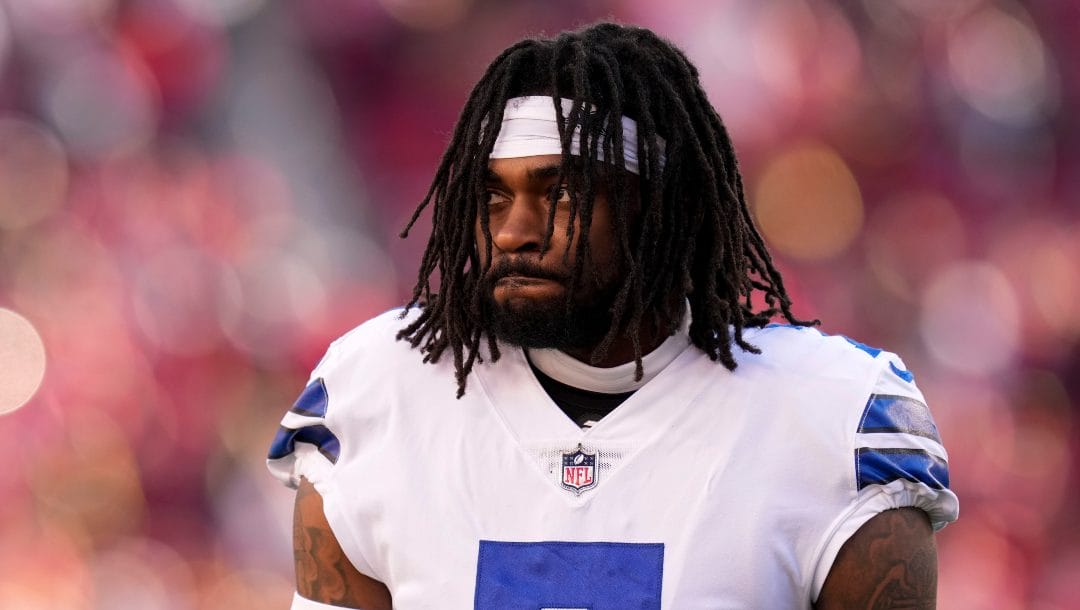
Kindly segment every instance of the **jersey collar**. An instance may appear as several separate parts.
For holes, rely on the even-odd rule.
[[[662,344],[642,358],[644,374],[641,380],[634,380],[636,364],[632,361],[618,366],[605,368],[591,366],[561,351],[553,349],[527,349],[528,358],[534,366],[549,377],[564,384],[583,390],[608,394],[632,392],[642,387],[668,366],[690,344],[689,333],[690,316],[687,311],[677,332],[666,339]]]

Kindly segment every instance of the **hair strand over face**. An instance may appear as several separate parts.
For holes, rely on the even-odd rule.
[[[689,301],[691,342],[730,370],[736,367],[731,344],[755,354],[759,351],[743,339],[744,328],[763,326],[778,315],[795,326],[819,323],[796,319],[781,278],[752,219],[730,136],[699,83],[697,71],[681,51],[646,29],[602,23],[552,38],[527,39],[508,48],[493,61],[469,96],[430,187],[402,233],[404,238],[426,208],[432,207],[433,227],[406,310],[422,304],[419,315],[397,335],[422,351],[425,362],[436,362],[450,349],[461,398],[485,337],[492,362],[501,356],[497,341],[485,331],[482,288],[493,247],[485,199],[487,162],[497,134],[507,100],[522,95],[550,95],[555,106],[563,152],[559,178],[571,191],[567,244],[576,244],[568,300],[572,302],[590,256],[589,232],[596,193],[604,186],[613,211],[616,250],[624,272],[611,309],[611,325],[591,356],[595,363],[621,334],[632,342],[639,379],[642,373],[640,329],[646,320],[669,331],[677,328]],[[624,167],[621,115],[633,117],[638,123],[639,180],[632,182],[620,171],[606,171],[602,158]],[[546,253],[555,224],[553,204],[542,249]],[[580,133],[580,158],[570,154],[574,132]],[[562,116],[560,97],[575,101],[568,115]],[[765,307],[753,309],[753,293],[760,293]],[[636,215],[631,213],[631,201],[640,202]],[[629,191],[631,183],[639,186],[636,198]],[[476,225],[485,240],[476,244]],[[439,279],[437,291],[431,286],[437,270]]]

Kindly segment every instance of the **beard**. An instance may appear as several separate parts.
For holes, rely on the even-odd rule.
[[[598,344],[608,332],[612,323],[612,309],[619,286],[616,278],[600,278],[599,282],[586,271],[572,297],[569,289],[572,281],[570,277],[553,273],[530,263],[517,262],[499,264],[491,269],[482,285],[483,295],[482,302],[484,319],[487,323],[487,331],[499,340],[525,348],[550,348],[564,350],[591,348]],[[503,304],[494,298],[494,288],[499,279],[513,274],[517,274],[557,281],[564,287],[566,297],[539,299],[514,299]]]

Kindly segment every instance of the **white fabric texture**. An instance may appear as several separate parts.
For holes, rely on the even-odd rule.
[[[394,337],[410,321],[392,311],[364,324],[336,342],[312,375],[312,388],[326,387],[319,409],[302,400],[283,420],[282,441],[275,440],[269,467],[286,484],[303,474],[322,495],[327,519],[342,549],[359,571],[388,585],[396,610],[474,607],[481,584],[484,543],[492,541],[529,548],[544,544],[663,545],[659,608],[810,608],[841,546],[862,524],[883,510],[912,505],[927,511],[936,529],[958,517],[956,495],[924,473],[877,471],[880,481],[858,471],[861,452],[920,456],[941,470],[947,458],[928,413],[921,395],[896,355],[867,349],[810,328],[776,327],[746,330],[743,337],[763,353],[734,352],[739,366],[731,372],[694,347],[685,348],[620,406],[587,431],[578,427],[554,404],[537,381],[522,350],[503,344],[501,360],[477,362],[463,398],[457,399],[452,360],[425,365],[420,354]],[[566,485],[566,471],[570,462],[588,470],[585,485]],[[603,607],[583,599],[572,604],[537,598],[533,607]],[[871,413],[877,396],[898,400],[901,410]],[[292,427],[307,423],[312,433]],[[595,456],[595,468],[581,456]]]
[[[553,98],[546,96],[526,96],[509,99],[506,104],[499,133],[489,158],[514,158],[541,155],[562,154],[562,148],[558,128],[556,110]],[[626,170],[639,175],[642,162],[638,157],[638,143],[637,122],[624,115],[621,119],[623,142],[623,153]],[[581,156],[581,144],[580,129],[576,129],[571,141],[571,154]],[[573,100],[561,98],[561,112],[564,119],[571,114]],[[662,169],[664,165],[664,140],[658,137],[656,144],[659,148],[658,168]],[[602,139],[598,144],[597,159],[605,161],[606,140]],[[586,105],[585,112],[591,109]]]

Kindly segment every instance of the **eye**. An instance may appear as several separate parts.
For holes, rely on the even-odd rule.
[[[510,198],[506,194],[496,190],[487,190],[487,199],[486,204],[489,208],[503,205],[509,202]]]
[[[549,197],[558,204],[568,204],[570,201],[570,192],[566,184],[552,186]]]

